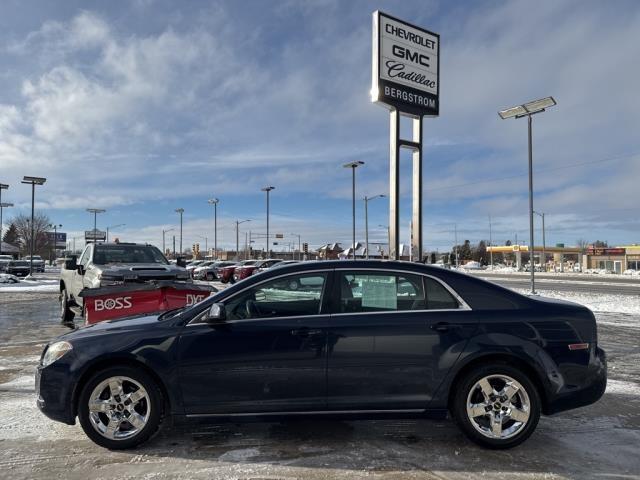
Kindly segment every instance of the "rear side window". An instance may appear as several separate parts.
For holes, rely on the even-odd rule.
[[[374,272],[340,273],[339,278],[340,292],[339,313],[355,313],[389,311],[401,311],[422,310],[426,309],[424,290],[421,276],[409,274]]]
[[[424,277],[427,295],[427,308],[430,310],[455,309],[460,308],[460,304],[456,299],[441,283],[434,279],[429,277]]]

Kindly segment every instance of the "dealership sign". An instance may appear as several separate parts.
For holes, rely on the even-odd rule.
[[[46,232],[47,238],[47,245],[51,245],[55,244],[55,248],[65,248],[67,239],[66,233],[62,232]]]
[[[106,233],[105,231],[101,231],[97,229],[86,231],[85,232],[85,241],[105,241],[106,239]]]
[[[439,35],[390,16],[379,11],[374,11],[373,16],[372,101],[406,112],[418,115],[431,116],[439,116],[439,54],[440,40]]]

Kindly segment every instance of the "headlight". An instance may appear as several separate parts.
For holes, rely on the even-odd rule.
[[[72,345],[68,342],[64,341],[60,341],[50,345],[46,351],[42,360],[42,366],[46,367],[56,361],[62,357],[68,352],[72,350]]]

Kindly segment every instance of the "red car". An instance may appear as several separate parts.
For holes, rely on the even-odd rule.
[[[259,271],[269,268],[274,265],[283,261],[279,259],[268,259],[266,260],[257,261],[252,264],[242,265],[244,266],[238,266],[233,273],[233,277],[235,281],[238,281],[248,277]]]
[[[237,264],[224,267],[217,269],[217,275],[218,279],[223,283],[235,283],[236,279],[234,277],[234,273],[237,268],[247,265],[252,265],[258,261],[254,260],[246,260]]]

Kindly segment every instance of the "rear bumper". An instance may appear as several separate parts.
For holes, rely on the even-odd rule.
[[[574,390],[569,393],[565,393],[554,398],[549,401],[545,413],[552,414],[564,411],[589,405],[598,401],[603,395],[606,389],[607,381],[607,364],[606,353],[601,348],[596,348],[593,358],[588,367],[587,379],[583,384],[582,388]]]

